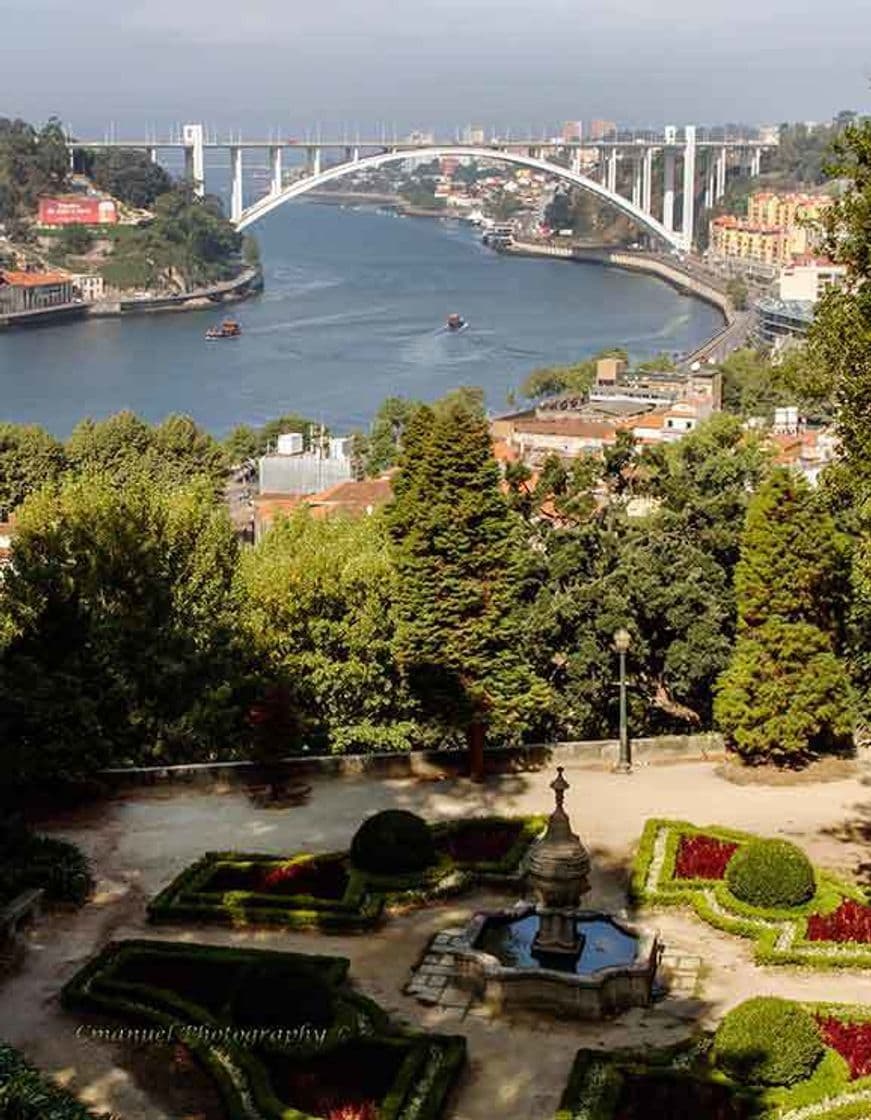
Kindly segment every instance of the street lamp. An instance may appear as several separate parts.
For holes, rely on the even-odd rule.
[[[625,627],[621,627],[613,634],[614,647],[619,656],[619,686],[620,690],[619,713],[619,757],[614,772],[625,773],[630,773],[632,768],[627,719],[626,659],[626,655],[631,643],[631,635]]]

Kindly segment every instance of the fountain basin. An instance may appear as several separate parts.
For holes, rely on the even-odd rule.
[[[581,946],[579,954],[538,953],[534,942],[539,925],[540,909],[526,902],[510,909],[476,914],[465,929],[461,944],[454,947],[456,975],[454,983],[471,990],[495,1014],[516,1010],[547,1011],[560,1017],[593,1020],[605,1019],[635,1006],[649,1006],[661,950],[658,935],[596,910],[574,910],[564,912],[572,921]]]

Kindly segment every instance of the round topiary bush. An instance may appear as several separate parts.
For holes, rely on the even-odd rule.
[[[715,1062],[722,1069],[737,1080],[756,1085],[787,1086],[809,1078],[824,1053],[824,1046],[813,1018],[798,1004],[775,997],[756,997],[741,1004],[726,1015],[716,1033],[713,1052]]]
[[[743,844],[731,858],[726,870],[726,881],[729,889],[736,898],[760,908],[788,908],[800,905],[813,896],[816,888],[813,867],[805,854],[789,841],[760,839]]]
[[[384,810],[365,820],[353,838],[350,854],[352,863],[356,868],[375,873],[398,874],[422,870],[436,862],[436,852],[429,828],[424,820],[412,813],[401,810]]]

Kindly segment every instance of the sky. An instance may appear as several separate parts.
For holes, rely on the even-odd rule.
[[[323,136],[421,128],[451,135],[455,127],[474,122],[498,133],[549,135],[562,120],[602,118],[638,128],[668,124],[775,123],[784,120],[826,120],[843,108],[871,112],[871,4],[866,0],[728,0],[436,0],[119,0],[0,0],[0,114],[40,121],[55,113],[79,135],[101,136],[113,125],[118,138],[149,129],[163,135],[175,121],[201,121],[222,132],[232,129],[250,137],[277,129],[287,138],[320,129]]]

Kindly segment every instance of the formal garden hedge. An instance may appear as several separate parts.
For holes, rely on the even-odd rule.
[[[111,943],[63,988],[63,1006],[76,1012],[96,1012],[126,1027],[151,1030],[150,1041],[185,1046],[218,1087],[230,1120],[309,1120],[326,1117],[362,1120],[439,1120],[452,1085],[466,1061],[463,1037],[421,1033],[394,1026],[378,1005],[353,990],[347,983],[348,961],[342,958],[143,940]]]
[[[820,868],[812,868],[812,879],[808,882],[803,853],[782,841],[760,847],[757,836],[715,826],[700,828],[686,822],[656,819],[647,821],[634,863],[632,883],[633,900],[644,904],[690,906],[707,923],[726,932],[754,939],[757,963],[797,964],[815,968],[838,967],[871,967],[871,909],[863,890]],[[757,897],[773,897],[771,867],[790,868],[791,899],[805,898],[792,906],[755,905],[736,896],[729,887],[737,866],[745,895],[752,892],[747,873],[758,857],[748,861],[748,854],[767,852],[759,862],[761,870],[756,882]]]
[[[83,1105],[70,1093],[45,1077],[10,1046],[0,1043],[0,1116],[12,1120],[101,1120],[98,1116]],[[110,1120],[106,1114],[100,1115]]]
[[[578,1052],[555,1120],[648,1120],[652,1117],[667,1117],[671,1120],[805,1120],[866,1120],[871,1113],[871,1007],[777,1001],[777,1017],[785,1032],[778,1037],[759,1036],[748,1041],[748,1065],[723,1069],[721,1042],[740,1039],[748,1019],[758,1021],[758,1000],[751,1000],[728,1013],[716,1035],[707,1032],[671,1048],[606,1052],[585,1050]],[[770,1085],[760,1075],[789,1078],[789,1085]]]
[[[494,817],[467,819],[428,826],[434,862],[411,871],[378,872],[355,867],[350,852],[318,854],[299,853],[283,856],[262,853],[210,852],[185,870],[149,903],[148,914],[151,922],[202,922],[234,925],[280,925],[296,929],[315,928],[325,931],[361,931],[374,927],[388,911],[422,904],[456,894],[479,884],[514,885],[519,881],[523,858],[547,821],[542,816],[516,818]]]

